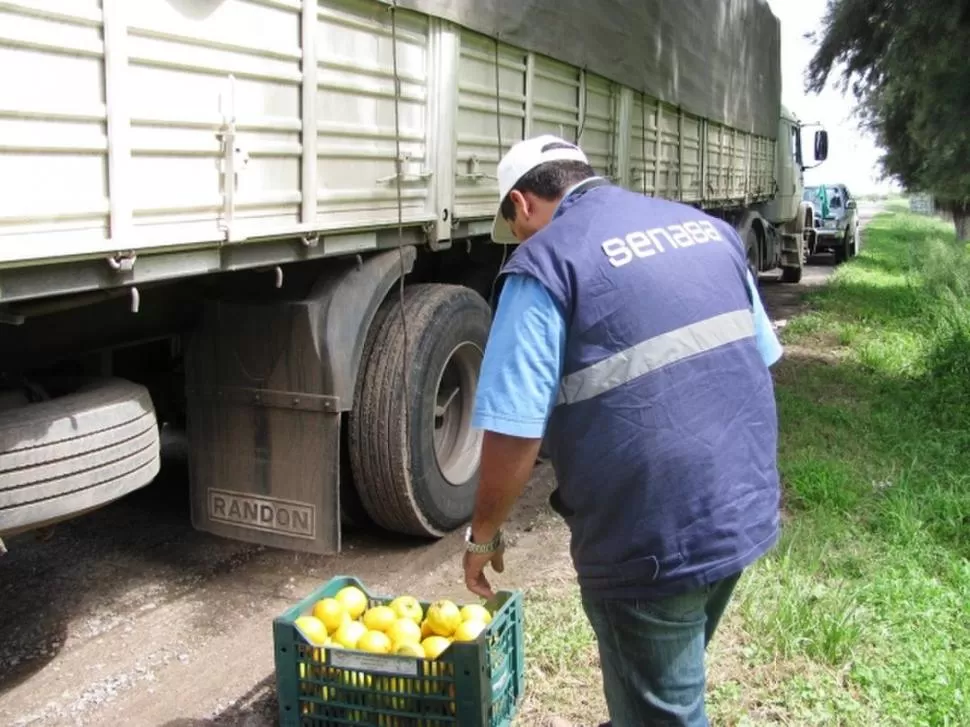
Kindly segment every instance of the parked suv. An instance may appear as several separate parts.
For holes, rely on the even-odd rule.
[[[858,253],[860,244],[857,202],[843,183],[830,185],[808,186],[804,188],[803,199],[811,203],[815,211],[815,224],[816,232],[814,246],[810,254],[831,250],[838,265]]]

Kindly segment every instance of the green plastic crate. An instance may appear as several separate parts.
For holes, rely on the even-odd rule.
[[[485,606],[494,614],[491,623],[475,642],[453,643],[437,660],[431,660],[310,646],[294,625],[295,619],[311,613],[313,605],[322,598],[331,597],[346,586],[357,586],[368,596],[369,607],[390,602],[393,598],[372,595],[359,580],[342,575],[329,581],[274,620],[275,663],[281,727],[314,726],[374,725],[380,727],[510,727],[524,690],[523,601],[520,592],[501,592]]]

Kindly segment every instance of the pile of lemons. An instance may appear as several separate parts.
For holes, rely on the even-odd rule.
[[[300,616],[295,623],[312,646],[347,649],[377,654],[393,654],[435,660],[454,642],[470,642],[478,638],[492,620],[492,614],[482,605],[470,604],[460,607],[450,600],[439,600],[429,605],[426,613],[416,598],[406,595],[395,598],[389,603],[369,606],[367,597],[362,590],[354,586],[347,586],[332,597],[323,598],[314,604],[311,615]]]

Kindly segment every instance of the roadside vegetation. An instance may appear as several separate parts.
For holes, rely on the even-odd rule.
[[[813,34],[817,49],[807,69],[807,90],[820,94],[829,82],[836,79],[843,92],[851,92],[857,102],[856,113],[882,152],[878,166],[884,176],[895,179],[904,189],[932,193],[937,208],[948,213],[960,240],[970,243],[970,173],[965,161],[970,153],[970,136],[965,131],[967,118],[970,113],[970,64],[966,64],[966,37],[970,29],[970,4],[948,0],[828,0],[819,33]],[[918,49],[920,62],[914,62],[914,49]]]
[[[970,502],[970,250],[956,242],[952,227],[939,220],[912,216],[896,205],[869,225],[861,256],[837,270],[830,285],[809,296],[809,312],[794,319],[782,334],[788,355],[775,372],[781,424],[780,464],[784,485],[785,533],[779,548],[747,574],[712,649],[710,699],[713,725],[962,725],[970,710]],[[604,716],[593,641],[572,586],[562,582],[530,591],[527,614],[530,705],[594,724]]]

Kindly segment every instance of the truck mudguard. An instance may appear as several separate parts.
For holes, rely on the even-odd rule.
[[[351,259],[325,274],[304,299],[261,302],[212,301],[206,304],[200,326],[191,336],[186,351],[186,376],[192,517],[195,528],[227,537],[288,549],[334,554],[340,550],[339,453],[341,412],[351,409],[358,368],[367,331],[380,304],[404,271],[410,271],[417,253],[412,246],[380,253],[357,263]]]

